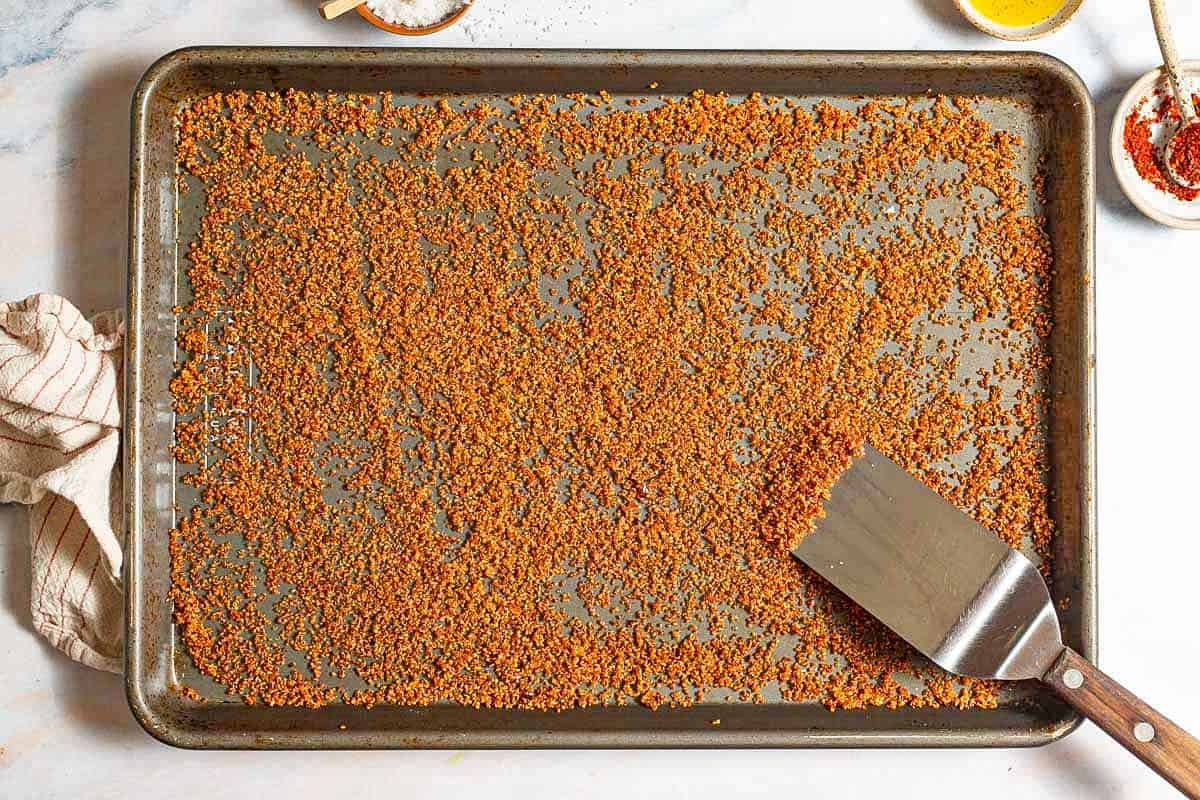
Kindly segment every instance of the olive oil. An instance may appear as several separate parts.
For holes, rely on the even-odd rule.
[[[1066,0],[970,0],[971,4],[985,17],[995,23],[1015,27],[1021,27],[1035,24],[1050,18],[1064,6]]]

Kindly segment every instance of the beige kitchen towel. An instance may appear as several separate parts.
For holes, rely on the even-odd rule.
[[[35,628],[66,655],[91,667],[120,672],[123,604],[119,581],[122,557],[120,483],[115,471],[119,445],[123,321],[115,311],[88,320],[70,303],[57,295],[39,294],[17,302],[0,302],[0,501],[29,504],[33,575],[31,608]]]

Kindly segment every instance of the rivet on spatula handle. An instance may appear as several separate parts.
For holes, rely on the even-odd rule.
[[[1069,647],[1063,653],[1042,679],[1061,697],[1192,800],[1200,800],[1200,742],[1185,731],[1136,697]]]
[[[366,0],[326,0],[321,5],[319,10],[322,17],[328,20],[332,19],[354,9],[363,4]]]

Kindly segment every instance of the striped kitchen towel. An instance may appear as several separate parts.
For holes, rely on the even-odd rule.
[[[120,672],[123,607],[119,578],[122,558],[120,480],[115,470],[119,444],[123,322],[115,311],[86,320],[78,309],[58,295],[38,294],[19,302],[0,303],[0,501],[30,504],[33,585],[31,603],[34,628],[68,656],[92,667]]]

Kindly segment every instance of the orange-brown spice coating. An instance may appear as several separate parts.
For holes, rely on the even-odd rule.
[[[632,104],[606,95],[396,103],[394,97],[231,92],[200,99],[178,115],[180,190],[203,192],[204,214],[186,252],[193,297],[180,311],[175,455],[198,498],[171,532],[173,599],[186,647],[200,670],[252,704],[433,703],[552,709],[627,702],[682,705],[714,698],[816,700],[832,707],[995,706],[996,684],[956,679],[913,661],[907,648],[791,558],[787,549],[811,527],[827,490],[866,438],[1013,544],[1047,554],[1052,528],[1042,476],[1051,248],[1015,165],[1019,139],[989,126],[968,99],[835,105],[704,94]],[[1007,355],[972,371],[972,349],[983,340]],[[895,680],[900,670],[926,679],[918,693]]]

